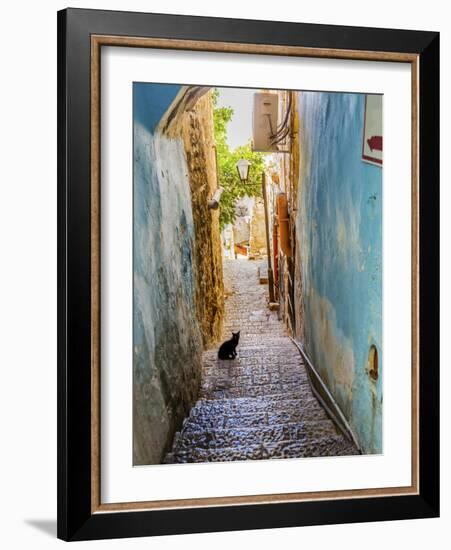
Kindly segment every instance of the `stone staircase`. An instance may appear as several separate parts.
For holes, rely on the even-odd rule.
[[[217,360],[217,349],[204,352],[200,397],[174,439],[171,451],[165,457],[164,463],[208,462],[350,455],[358,454],[357,447],[339,432],[311,391],[307,373],[301,357],[275,313],[266,308],[266,286],[258,285],[258,262],[238,261],[227,261],[224,267],[226,284],[232,291],[226,302],[225,338],[233,330],[242,330],[237,359],[230,361]]]
[[[277,394],[262,398],[200,399],[192,410],[181,431],[176,435],[172,451],[166,458],[165,463],[222,461],[347,455],[356,453],[355,447],[337,431],[333,423],[314,398],[307,403],[301,401],[296,394]]]

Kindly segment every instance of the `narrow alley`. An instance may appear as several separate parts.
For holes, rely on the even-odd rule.
[[[374,94],[198,86],[140,82],[133,85],[134,138],[133,184],[133,466],[169,463],[213,462],[382,453],[383,366],[382,329],[382,150],[370,148],[373,136],[382,145],[382,95]],[[218,360],[218,348],[232,337],[232,333],[241,332],[235,360]]]
[[[231,332],[241,331],[237,359],[226,361],[217,359],[217,346],[204,352],[200,396],[180,431],[176,434],[171,452],[166,455],[165,463],[175,463],[348,455],[359,453],[356,447],[339,432],[313,394],[308,379],[308,375],[299,352],[291,340],[283,323],[277,319],[277,311],[269,311],[267,303],[267,285],[259,284],[259,269],[265,269],[265,261],[224,260],[225,313],[223,340],[230,338]]]

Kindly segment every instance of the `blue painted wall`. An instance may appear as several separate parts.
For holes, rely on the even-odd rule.
[[[164,137],[155,129],[181,87],[139,83],[133,85],[134,130],[134,216],[134,242],[133,249],[134,271],[133,307],[134,431],[134,464],[151,464],[160,462],[173,437],[197,396],[200,373],[200,353],[202,349],[202,338],[196,316],[193,262],[194,230],[189,179],[184,147],[182,139]]]
[[[162,117],[166,112],[180,90],[182,86],[171,84],[163,84],[141,83],[135,82],[133,85],[133,114],[135,124],[139,124],[151,134],[153,134]]]
[[[370,453],[377,453],[382,451],[382,183],[382,168],[363,162],[361,158],[365,95],[361,94],[302,92],[298,97],[300,129],[300,184],[296,227],[298,242],[297,252],[303,291],[304,338],[306,349],[354,430],[364,451]],[[376,345],[379,356],[379,379],[375,383],[368,374],[368,353],[371,345]]]

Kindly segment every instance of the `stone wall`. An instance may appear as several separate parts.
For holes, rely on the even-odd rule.
[[[256,198],[252,211],[252,215],[250,223],[250,234],[249,247],[250,245],[249,253],[250,257],[258,258],[267,254],[266,247],[266,228],[265,223],[264,202],[262,198]]]
[[[200,323],[204,346],[208,346],[220,337],[224,310],[224,295],[222,269],[222,253],[219,223],[219,210],[209,209],[208,203],[218,186],[217,180],[215,146],[212,111],[211,93],[207,92],[198,99],[193,108],[182,115],[181,133],[184,141],[191,192],[194,227],[194,256],[196,271],[196,301],[197,317]]]
[[[300,258],[296,240],[297,197],[302,183],[299,179],[299,160],[300,154],[299,135],[298,92],[289,92],[292,98],[289,98],[286,91],[281,91],[279,95],[279,105],[282,112],[286,112],[291,101],[290,124],[290,132],[286,149],[291,150],[289,155],[279,155],[278,162],[278,172],[274,182],[277,186],[276,193],[285,193],[288,203],[289,230],[292,258],[287,257],[279,247],[279,282],[280,286],[279,303],[279,314],[289,328],[290,332],[296,335],[297,339],[303,342],[303,322],[302,279],[300,275]],[[296,281],[293,289],[290,283],[291,279]]]
[[[134,211],[133,216],[134,232],[133,253],[134,265],[133,312],[133,465],[160,463],[170,446],[174,435],[197,398],[200,380],[201,356],[204,345],[219,333],[223,307],[220,246],[217,213],[208,210],[206,203],[214,186],[209,134],[203,135],[203,128],[208,126],[209,98],[204,98],[191,112],[181,115],[183,124],[171,133],[161,132],[162,119],[187,91],[178,86],[135,83],[133,91],[134,111]],[[207,175],[200,167],[207,166]]]

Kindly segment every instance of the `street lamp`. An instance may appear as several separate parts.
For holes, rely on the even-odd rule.
[[[245,159],[240,159],[237,163],[236,165],[239,176],[240,179],[242,183],[246,183],[248,179],[249,169],[251,163]]]

